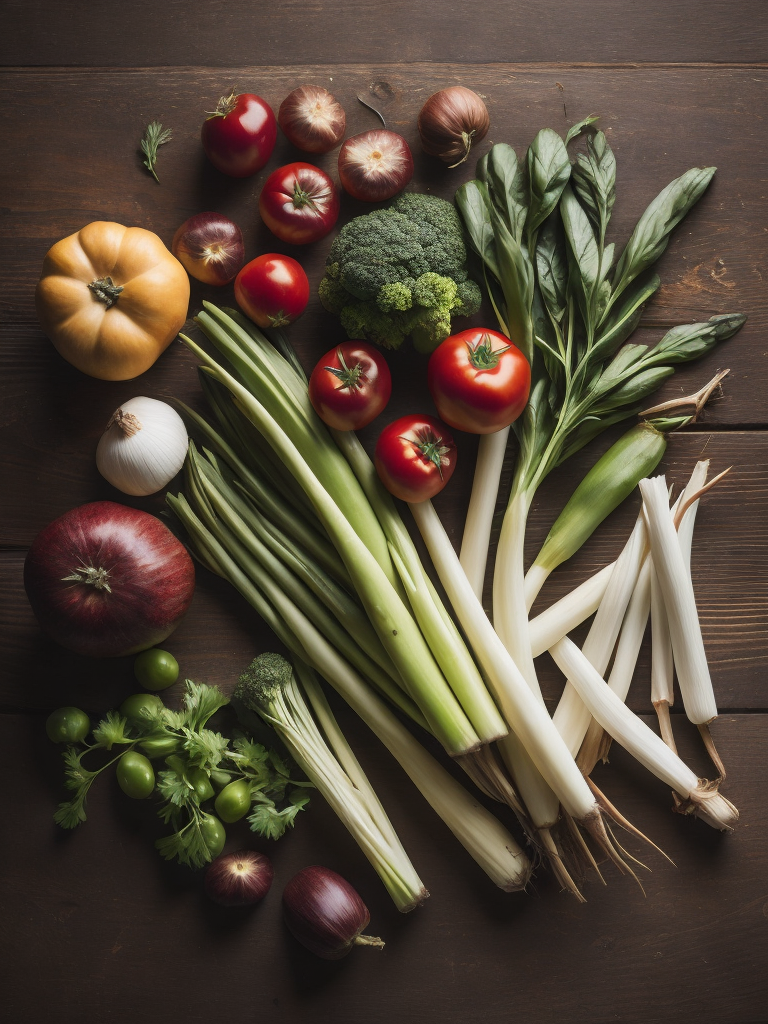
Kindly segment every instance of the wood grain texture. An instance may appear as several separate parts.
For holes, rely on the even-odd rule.
[[[433,1022],[507,1024],[511,1015],[539,1024],[608,1024],[617,1020],[635,1024],[705,1021],[709,1024],[763,1024],[768,985],[762,966],[768,953],[767,810],[768,771],[763,753],[768,739],[768,716],[728,716],[719,743],[733,774],[727,792],[741,810],[740,828],[729,837],[671,813],[669,791],[615,749],[610,766],[597,771],[598,782],[622,810],[675,860],[676,868],[630,836],[621,839],[653,872],[641,872],[644,891],[609,865],[605,868],[606,888],[594,880],[585,887],[587,903],[580,906],[541,871],[530,894],[504,894],[489,883],[430,811],[381,746],[340,709],[340,718],[432,897],[413,915],[398,915],[380,883],[324,803],[318,798],[279,844],[254,843],[274,858],[276,884],[262,905],[247,913],[230,912],[206,903],[198,877],[161,861],[150,845],[159,832],[149,802],[129,802],[109,779],[98,780],[88,801],[89,820],[73,833],[62,834],[50,819],[61,793],[58,755],[45,740],[41,717],[0,715],[0,737],[7,760],[6,815],[24,840],[24,867],[19,870],[18,843],[0,845],[0,895],[6,920],[15,924],[0,935],[0,956],[9,967],[4,987],[5,1019],[39,1024],[48,1019],[54,997],[59,1024],[99,1021],[156,1024],[175,1018],[202,1024],[217,1016],[265,1024]],[[299,948],[280,922],[280,891],[292,874],[310,862],[332,865],[356,886],[371,911],[371,929],[387,942],[383,953],[359,948],[340,963],[321,962]],[[680,732],[681,752],[696,767],[699,757],[694,736]],[[230,826],[228,848],[254,844],[243,826]]]
[[[335,0],[315,6],[291,0],[274,5],[248,0],[209,0],[205,5],[172,0],[159,4],[144,0],[135,0],[128,6],[102,7],[96,16],[88,0],[37,0],[33,17],[23,0],[6,0],[0,25],[0,65],[201,65],[231,67],[261,59],[282,65],[338,63],[343,52],[365,62],[457,61],[470,65],[495,62],[618,62],[765,61],[768,28],[761,0],[710,0],[705,5],[692,0],[647,0],[642,4],[617,4],[612,0],[591,0],[587,8],[564,0],[487,0],[478,16],[474,7],[402,0]]]
[[[599,112],[618,160],[618,196],[609,236],[623,243],[645,206],[668,182],[689,167],[715,164],[720,168],[709,191],[679,229],[658,266],[664,285],[648,309],[636,341],[654,342],[672,325],[731,311],[747,312],[750,322],[732,341],[696,364],[685,367],[659,392],[661,398],[693,392],[722,366],[735,366],[723,401],[712,407],[708,422],[717,425],[754,425],[766,422],[767,359],[764,337],[768,322],[764,298],[768,269],[768,191],[764,183],[768,149],[760,113],[768,97],[768,72],[727,69],[573,69],[537,71],[511,66],[473,68],[470,74],[455,65],[413,67],[346,65],[333,68],[240,68],[229,70],[22,71],[0,74],[0,96],[15,142],[0,170],[0,231],[15,242],[0,253],[0,323],[2,422],[25,420],[21,410],[41,396],[44,409],[74,377],[37,328],[32,297],[44,254],[56,240],[99,218],[151,228],[169,245],[176,227],[192,213],[215,208],[242,224],[249,259],[263,251],[294,252],[304,263],[314,292],[321,276],[330,238],[298,251],[277,241],[258,219],[257,198],[266,175],[279,164],[302,157],[282,137],[268,167],[253,179],[228,179],[210,167],[198,141],[202,114],[235,77],[241,85],[262,93],[275,109],[294,85],[307,80],[328,84],[346,105],[350,134],[373,126],[373,115],[356,103],[357,92],[370,88],[392,127],[405,135],[414,149],[416,173],[412,187],[451,199],[457,185],[473,176],[471,164],[450,172],[420,152],[414,121],[426,96],[459,78],[485,95],[492,118],[491,140],[512,142],[520,153],[543,124],[563,130],[588,112]],[[337,320],[321,310],[315,297],[305,315],[292,330],[293,341],[310,365],[342,335]],[[157,117],[176,131],[173,142],[162,149],[158,163],[160,186],[142,168],[137,146],[146,122]],[[180,377],[171,366],[179,354],[172,348],[141,381],[142,386],[179,387]],[[231,301],[231,290],[195,287],[190,308],[194,313],[203,297]],[[77,382],[78,393],[100,397],[118,390]],[[370,209],[344,196],[342,220]],[[336,153],[317,161],[335,177]],[[491,310],[478,317],[493,322]]]

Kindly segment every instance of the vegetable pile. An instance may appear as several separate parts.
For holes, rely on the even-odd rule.
[[[245,819],[254,833],[275,840],[292,824],[314,786],[339,817],[402,913],[419,906],[429,895],[327,702],[323,678],[382,741],[438,815],[493,883],[508,892],[527,888],[535,862],[546,862],[561,885],[581,900],[580,881],[600,855],[632,875],[631,857],[614,839],[615,823],[644,838],[588,777],[614,739],[672,788],[675,809],[723,830],[734,827],[739,812],[718,790],[726,775],[708,727],[718,713],[696,609],[689,557],[698,502],[719,479],[701,462],[673,506],[665,477],[652,477],[673,432],[697,416],[727,370],[694,395],[643,411],[653,391],[681,365],[736,334],[746,317],[729,313],[674,328],[651,347],[629,341],[661,279],[652,270],[677,225],[706,190],[715,168],[694,168],[668,184],[643,214],[621,252],[606,237],[617,190],[615,155],[590,116],[572,127],[565,140],[549,128],[538,132],[522,162],[507,143],[493,144],[453,203],[413,191],[343,225],[331,243],[317,294],[350,338],[328,350],[308,377],[282,330],[304,313],[311,287],[299,260],[269,251],[247,261],[239,226],[214,211],[188,218],[175,234],[172,255],[151,232],[96,222],[50,249],[37,293],[41,319],[59,350],[85,373],[121,380],[146,370],[181,328],[187,313],[188,273],[213,287],[231,284],[239,310],[205,301],[193,324],[202,337],[179,335],[196,358],[205,411],[138,397],[116,409],[96,453],[101,474],[125,494],[154,494],[184,475],[165,497],[176,527],[201,565],[229,582],[270,627],[290,656],[266,653],[232,671],[232,705],[242,728],[229,736],[208,724],[228,701],[220,689],[186,680],[182,708],[174,711],[153,694],[135,694],[94,728],[77,707],[60,708],[46,723],[50,739],[63,743],[69,798],[55,814],[65,829],[85,821],[85,798],[97,775],[114,765],[119,787],[132,799],[158,798],[158,814],[171,831],[156,843],[162,856],[206,871],[205,890],[222,905],[247,905],[266,897],[274,874],[268,858],[253,849],[224,854],[225,826]],[[63,644],[90,655],[139,654],[134,674],[151,691],[173,686],[180,668],[170,653],[146,649],[168,637],[191,601],[195,571],[180,540],[148,514],[103,501],[74,510],[44,530],[28,556],[24,582],[43,629]],[[301,86],[284,99],[277,118],[262,97],[231,91],[202,125],[204,152],[222,174],[244,178],[267,166],[280,128],[293,145],[312,155],[340,148],[337,172],[345,192],[368,203],[391,199],[411,181],[414,160],[405,138],[384,127],[345,139],[346,114],[336,98],[318,86]],[[292,878],[283,892],[284,920],[297,939],[322,958],[339,959],[355,945],[384,945],[363,933],[370,916],[360,896],[332,870],[314,865]],[[260,190],[259,209],[265,227],[289,246],[315,245],[333,230],[342,206],[336,182],[311,163],[294,162],[272,170]],[[532,620],[529,610],[547,579],[639,485],[644,509],[617,560]],[[527,515],[542,480],[607,428],[639,414],[644,418],[615,443],[579,484],[526,573],[523,556]],[[418,125],[424,151],[454,168],[489,131],[488,110],[476,92],[453,86],[426,101]],[[416,409],[379,429],[373,461],[355,434],[383,413],[394,387],[383,349],[399,349],[410,336],[440,418]],[[477,468],[460,555],[454,548],[430,499],[450,484],[462,441],[452,430],[480,434]],[[700,781],[677,755],[669,712],[676,672],[687,717],[698,727],[719,778]],[[482,606],[488,548],[510,429],[519,445],[493,578],[493,623]],[[660,719],[660,738],[625,703],[648,618],[653,632],[651,699]],[[421,745],[422,732],[437,740],[477,789],[517,818],[518,838]],[[533,660],[548,650],[567,680],[553,716],[543,702]],[[393,499],[407,503],[450,604],[446,608]],[[454,318],[479,312],[483,288],[498,323],[452,334]],[[150,174],[169,133],[153,122],[142,145]],[[567,635],[593,614],[595,618],[581,649]],[[296,777],[283,748],[309,781]]]

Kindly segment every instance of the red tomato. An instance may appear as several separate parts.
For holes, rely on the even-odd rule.
[[[531,375],[529,363],[521,351],[499,332],[475,327],[446,338],[431,355],[428,367],[428,385],[440,416],[452,427],[472,433],[483,434],[496,432],[516,420],[525,408],[529,395]]]
[[[327,174],[311,164],[296,162],[279,168],[271,174],[265,183],[260,196],[259,209],[264,223],[281,240],[295,244],[304,244],[316,241],[326,235],[335,225],[339,212],[339,198],[337,189]]]
[[[298,262],[290,257],[277,254],[264,254],[246,264],[238,274],[234,284],[236,301],[241,308],[259,327],[266,328],[285,326],[298,318],[306,307],[309,297],[309,284],[306,274]]]
[[[325,354],[314,368],[309,381],[309,398],[316,412],[325,423],[338,430],[357,430],[367,425],[384,409],[391,395],[391,374],[383,355],[373,347],[361,341],[349,341],[339,345]]]
[[[275,116],[268,104],[257,95],[245,93],[238,95],[234,93],[220,99],[216,111],[204,121],[201,132],[202,143],[208,157],[217,169],[228,175],[236,177],[246,177],[254,174],[266,164],[274,148],[277,135],[277,124]]]
[[[409,502],[419,502],[434,496],[446,485],[454,471],[457,453],[452,437],[440,421],[428,415],[409,415],[396,420],[383,430],[378,440],[375,451],[375,465],[380,478],[389,491],[397,497]]]

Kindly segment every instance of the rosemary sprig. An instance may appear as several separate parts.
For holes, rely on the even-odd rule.
[[[159,184],[159,180],[155,168],[158,148],[171,140],[172,136],[172,129],[164,129],[160,122],[154,121],[147,125],[144,135],[141,141],[141,149],[145,156],[144,165]]]

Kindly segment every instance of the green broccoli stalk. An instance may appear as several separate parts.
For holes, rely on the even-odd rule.
[[[326,265],[326,274],[320,284],[319,295],[325,308],[338,315],[349,337],[368,340],[387,348],[398,349],[407,336],[411,336],[416,350],[428,353],[450,334],[452,317],[474,314],[479,308],[482,295],[477,284],[468,278],[467,257],[460,221],[452,204],[436,197],[407,192],[396,199],[391,207],[358,217],[343,227],[331,247]]]

